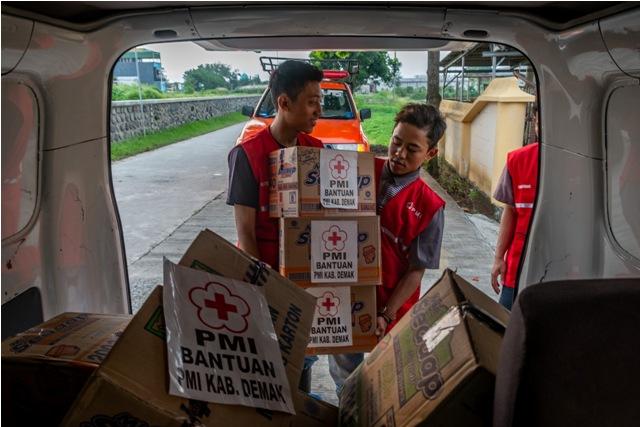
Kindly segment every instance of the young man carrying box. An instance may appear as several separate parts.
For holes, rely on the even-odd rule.
[[[394,129],[389,146],[388,159],[376,158],[377,208],[381,224],[381,251],[383,284],[377,287],[377,301],[378,311],[376,335],[382,338],[393,326],[419,299],[421,279],[426,268],[437,269],[439,264],[444,222],[444,202],[420,177],[420,167],[438,153],[437,144],[446,129],[446,124],[438,110],[430,105],[413,103],[404,106],[396,116]],[[347,376],[356,368],[363,358],[363,354],[346,354],[329,357],[330,371],[339,392]]]
[[[270,181],[269,152],[292,146],[300,146],[323,147],[322,142],[310,135],[321,113],[321,94],[320,83],[324,77],[322,71],[310,64],[298,61],[285,61],[271,75],[269,86],[273,102],[276,107],[276,116],[272,124],[242,144],[235,147],[229,152],[229,186],[227,204],[234,206],[234,213],[238,237],[238,244],[241,249],[278,270],[279,240],[278,219],[269,217],[269,185]],[[317,357],[306,358],[300,387],[308,393],[311,379],[311,366]]]

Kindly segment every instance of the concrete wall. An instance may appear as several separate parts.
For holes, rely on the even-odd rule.
[[[234,112],[240,112],[243,105],[249,105],[255,107],[260,98],[257,94],[248,96],[233,96],[209,98],[192,98],[134,101],[113,101],[111,109],[111,141],[116,142],[133,137],[143,135],[143,128],[147,133],[155,132],[199,120],[207,119]]]
[[[443,100],[440,107],[447,123],[447,132],[439,144],[439,152],[457,171],[462,176],[471,180],[486,194],[492,196],[506,161],[507,153],[522,146],[527,102],[535,102],[535,97],[520,90],[515,77],[494,79],[481,95],[472,103]],[[500,203],[492,199],[495,204]]]
[[[469,161],[470,165],[468,177],[473,182],[477,184],[479,188],[484,189],[491,188],[494,159],[497,125],[496,127],[498,108],[497,103],[489,103],[480,112],[470,124],[470,156]]]

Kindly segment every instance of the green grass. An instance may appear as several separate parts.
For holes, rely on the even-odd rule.
[[[239,87],[231,90],[226,88],[219,88],[202,91],[186,92],[162,92],[154,86],[143,84],[139,89],[137,85],[118,84],[114,84],[112,88],[112,101],[137,100],[141,97],[144,99],[167,99],[190,98],[206,97],[227,96],[240,96],[261,95],[267,87],[255,87],[251,88],[243,87]]]
[[[221,116],[210,119],[197,121],[191,123],[138,137],[124,140],[117,142],[112,142],[111,149],[111,160],[115,161],[177,142],[217,130],[235,124],[245,121],[247,117],[238,112],[234,112]]]
[[[372,113],[371,118],[363,121],[362,125],[364,132],[368,139],[371,145],[377,145],[388,146],[393,129],[394,120],[395,114],[407,103],[411,101],[406,98],[400,98],[388,92],[382,92],[370,95],[356,95],[356,103],[359,109],[370,108]]]

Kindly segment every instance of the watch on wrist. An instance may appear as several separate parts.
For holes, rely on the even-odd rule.
[[[387,324],[388,324],[392,323],[394,319],[390,316],[390,311],[389,311],[387,306],[385,306],[382,310],[377,313],[378,316],[383,317]]]

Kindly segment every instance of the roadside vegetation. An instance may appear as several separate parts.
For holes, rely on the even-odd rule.
[[[118,84],[114,84],[112,88],[112,101],[118,101],[146,99],[170,99],[181,98],[204,97],[227,96],[261,95],[267,86],[255,86],[239,87],[232,89],[222,87],[200,91],[166,92],[162,92],[154,86],[150,85],[142,85],[139,91],[138,85]]]
[[[373,94],[356,94],[356,102],[359,109],[370,108],[372,112],[372,117],[362,123],[363,129],[371,145],[371,151],[378,155],[386,156],[389,143],[393,128],[395,114],[408,102],[425,102],[426,94],[426,88],[415,89],[411,88],[397,88],[393,91],[383,91]],[[473,213],[479,213],[499,221],[500,211],[492,205],[490,197],[485,194],[468,179],[460,177],[454,168],[442,158],[437,158],[424,165],[425,169],[466,212]]]
[[[115,161],[177,142],[215,131],[234,124],[246,121],[247,117],[238,112],[234,112],[210,119],[197,121],[187,124],[137,137],[111,143],[111,160]]]
[[[483,192],[473,183],[469,180],[460,176],[457,172],[447,161],[440,157],[436,160],[432,160],[431,162],[437,161],[438,167],[434,170],[431,164],[424,166],[425,170],[433,176],[433,177],[466,213],[480,213],[499,222],[501,211],[492,204],[490,197]]]
[[[356,94],[355,97],[358,109],[370,108],[372,113],[371,118],[362,122],[362,126],[365,134],[369,140],[372,150],[377,154],[385,154],[388,146],[393,129],[394,119],[397,112],[406,104],[410,102],[424,102],[426,97],[426,89],[416,90],[412,88],[397,88],[392,91],[382,91],[372,94]]]

